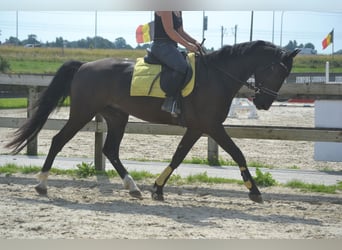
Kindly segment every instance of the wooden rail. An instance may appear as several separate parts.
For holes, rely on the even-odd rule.
[[[342,129],[332,128],[319,128],[297,127],[269,126],[259,126],[237,125],[224,125],[225,129],[229,135],[235,138],[258,139],[284,140],[303,141],[315,141],[338,142],[342,142]],[[129,122],[125,131],[126,133],[139,134],[171,135],[181,136],[185,133],[185,128],[176,126],[143,122]],[[96,120],[88,123],[81,131],[90,132],[103,133],[107,132],[106,124],[101,120]],[[19,128],[27,118],[2,117],[1,116],[0,127],[13,128]],[[65,119],[48,119],[48,120],[42,129],[49,130],[59,130],[66,124],[67,120]]]
[[[231,126],[226,125],[225,128],[229,135],[236,138],[266,139],[279,140],[313,141],[342,142],[342,129],[328,128],[287,127],[273,126],[243,126],[237,125]],[[301,99],[301,98],[342,100],[342,84],[335,84],[315,83],[307,84],[285,83],[282,88],[279,94],[279,98],[285,99],[292,98]],[[28,86],[28,97],[30,106],[36,100],[39,87],[47,87],[53,76],[41,75],[10,75],[0,74],[0,84]],[[182,127],[141,122],[133,122],[127,124],[126,133],[145,134],[172,135],[183,135],[186,130]],[[107,128],[101,116],[97,116],[95,120],[87,124],[81,131],[95,132],[95,167],[98,169],[104,169],[105,163],[102,153],[102,147],[105,133]],[[19,128],[27,118],[5,117],[1,117],[0,123],[0,127]],[[49,130],[59,130],[63,127],[67,120],[61,119],[49,119],[43,128]],[[208,137],[208,160],[214,160],[218,158],[218,146]],[[238,94],[238,97],[250,97],[254,93],[247,88],[243,87]],[[37,154],[37,141],[35,140],[28,145],[28,154]]]

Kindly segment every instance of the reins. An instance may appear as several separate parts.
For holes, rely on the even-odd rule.
[[[268,95],[274,98],[277,98],[278,94],[278,92],[272,90],[266,87],[262,86],[263,82],[264,81],[256,83],[254,82],[243,81],[237,78],[233,75],[227,72],[217,65],[210,64],[212,67],[221,73],[225,76],[242,85],[246,86],[247,88],[255,91],[255,93],[263,93]],[[273,62],[266,66],[262,71],[266,70],[271,67],[278,63],[287,74],[289,71],[287,67],[283,62],[279,61],[274,62],[273,60]],[[203,62],[206,66],[210,66],[206,60],[205,55],[206,54],[203,49],[199,50],[201,58]]]
[[[247,88],[255,91],[255,93],[263,93],[268,95],[274,98],[277,98],[278,94],[278,92],[272,90],[266,87],[262,86],[263,85],[263,81],[261,82],[253,82],[243,81],[237,78],[231,74],[225,71],[220,67],[216,65],[213,65],[214,68],[219,71],[225,76],[228,77],[234,81],[239,83],[242,85],[246,86]],[[278,64],[287,72],[288,72],[288,70],[286,66],[281,62],[272,62],[270,65],[266,66],[264,70],[265,70],[271,67],[277,63]]]

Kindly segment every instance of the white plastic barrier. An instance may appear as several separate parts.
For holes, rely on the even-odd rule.
[[[248,118],[251,119],[257,119],[258,117],[257,110],[253,103],[246,98],[234,98],[232,102],[228,116],[228,118],[238,118],[238,114],[236,114],[240,111],[247,111],[248,113]]]
[[[342,128],[342,100],[316,100],[315,103],[315,127],[330,128]],[[318,161],[327,161],[342,162],[342,143],[334,142],[315,142],[314,155],[314,159]]]

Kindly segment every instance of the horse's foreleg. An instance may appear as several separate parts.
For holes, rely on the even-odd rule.
[[[262,203],[263,201],[261,194],[256,184],[251,175],[247,166],[246,159],[241,151],[233,141],[227,134],[222,126],[218,126],[211,130],[210,135],[226,152],[230,154],[234,161],[238,164],[241,174],[243,180],[245,185],[249,190],[249,198],[254,201],[258,203]]]
[[[129,190],[129,194],[133,197],[140,199],[142,199],[142,195],[140,190],[133,179],[129,174],[125,167],[123,165],[119,158],[119,149],[124,133],[126,125],[128,121],[128,115],[120,111],[113,109],[108,108],[101,113],[104,117],[107,123],[107,128],[108,128],[106,140],[103,149],[103,154],[107,157],[114,167],[122,179],[124,188]]]
[[[189,151],[202,134],[200,131],[188,129],[187,130],[180,143],[178,146],[176,151],[172,158],[171,162],[168,167],[166,167],[156,180],[152,191],[152,199],[162,201],[164,200],[163,189],[168,179],[169,179],[173,172],[180,164],[186,156]]]

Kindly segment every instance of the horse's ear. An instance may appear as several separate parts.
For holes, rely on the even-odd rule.
[[[293,58],[301,51],[300,49],[296,49],[292,52],[291,52],[289,56]]]

